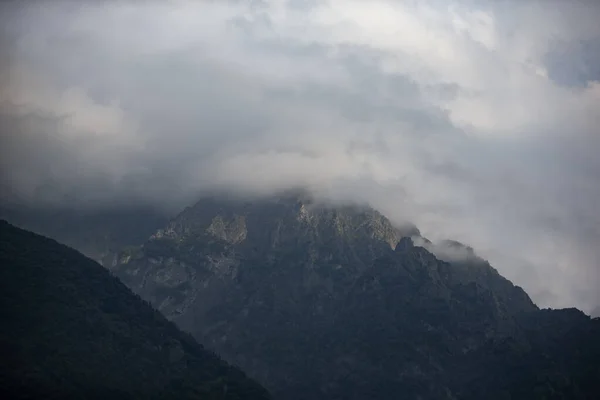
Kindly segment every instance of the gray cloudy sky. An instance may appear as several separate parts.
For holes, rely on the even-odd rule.
[[[144,202],[179,206],[191,202],[201,190],[218,187],[264,192],[299,184],[313,185],[342,200],[369,201],[395,221],[411,220],[432,240],[451,238],[470,244],[511,280],[524,287],[541,306],[577,306],[587,311],[599,304],[600,185],[600,59],[600,4],[595,1],[516,1],[282,0],[194,1],[176,0],[167,2],[99,1],[95,2],[39,1],[2,3],[0,60],[1,196],[46,206],[63,203],[91,206],[122,202]]]

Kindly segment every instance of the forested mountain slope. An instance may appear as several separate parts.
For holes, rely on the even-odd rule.
[[[75,251],[50,239],[20,229],[0,220],[0,355],[0,392],[5,399],[270,399],[266,390],[201,346],[188,334],[182,332],[97,263]]]

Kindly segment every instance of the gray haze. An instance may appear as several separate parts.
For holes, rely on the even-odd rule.
[[[600,8],[596,1],[449,1],[337,0],[177,1],[164,2],[102,1],[93,2],[41,1],[2,3],[0,56],[1,199],[44,207],[62,205],[87,208],[142,203],[176,209],[192,202],[202,192],[222,188],[262,194],[296,185],[309,185],[337,200],[369,202],[397,223],[412,220],[431,241],[451,238],[470,245],[512,281],[524,287],[541,306],[576,306],[590,312],[599,302],[600,185],[600,24]]]

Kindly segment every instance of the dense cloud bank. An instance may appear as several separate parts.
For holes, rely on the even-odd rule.
[[[310,186],[340,201],[367,201],[397,222],[412,221],[432,240],[451,238],[467,243],[508,277],[524,287],[541,306],[578,306],[588,310],[600,303],[597,243],[600,238],[600,161],[599,157],[600,51],[599,5],[595,2],[521,1],[429,1],[421,2],[332,0],[328,1],[268,0],[260,1],[88,2],[11,2],[2,4],[0,84],[1,168],[0,185],[3,201],[24,202],[42,207],[64,205],[87,208],[143,203],[177,210],[205,192],[221,188],[260,194],[295,186]]]

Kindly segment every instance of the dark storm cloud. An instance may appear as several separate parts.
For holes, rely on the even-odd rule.
[[[203,191],[219,188],[261,193],[306,184],[339,201],[370,202],[397,222],[411,220],[434,242],[450,237],[472,246],[507,276],[526,288],[541,305],[575,305],[588,309],[600,303],[596,244],[600,238],[598,213],[600,169],[595,152],[599,145],[597,107],[600,97],[597,70],[600,61],[587,52],[598,46],[597,5],[535,2],[452,2],[340,1],[306,2],[266,1],[258,2],[105,2],[74,6],[73,2],[35,2],[3,8],[3,62],[0,66],[1,172],[2,195],[41,205],[68,203],[76,207],[145,203],[176,209],[193,201]]]

